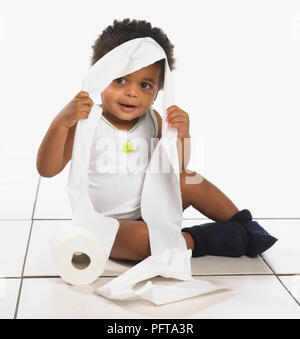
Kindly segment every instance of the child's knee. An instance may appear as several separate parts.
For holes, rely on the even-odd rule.
[[[188,188],[190,188],[191,184],[198,184],[202,183],[205,179],[200,173],[194,171],[188,170],[187,170],[180,173],[180,183],[181,189]]]
[[[142,260],[151,255],[150,251],[150,247],[149,236],[148,228],[145,222],[141,221],[136,221],[138,222],[133,223],[131,229],[130,235],[131,239],[132,250],[133,250],[137,258],[137,260]]]
[[[142,260],[146,258],[151,255],[150,250],[148,227],[144,221],[130,220],[119,220],[120,226],[114,243],[112,249],[110,256],[115,259],[138,260]]]

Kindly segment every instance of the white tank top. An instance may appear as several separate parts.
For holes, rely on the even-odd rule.
[[[95,210],[107,216],[114,217],[118,219],[129,219],[133,220],[141,218],[141,210],[140,206],[142,190],[146,171],[154,149],[158,143],[158,139],[151,140],[151,138],[157,138],[158,132],[158,123],[154,112],[151,105],[149,109],[145,114],[140,116],[135,126],[128,131],[120,130],[114,126],[101,114],[93,139],[88,172],[89,182],[89,194]]]

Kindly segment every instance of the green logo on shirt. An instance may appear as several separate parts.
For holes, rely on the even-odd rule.
[[[129,139],[126,144],[125,144],[123,148],[123,152],[127,154],[132,152],[133,151],[137,150],[133,147],[133,145]]]

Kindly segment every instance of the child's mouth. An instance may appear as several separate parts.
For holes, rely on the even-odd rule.
[[[127,112],[131,112],[137,108],[136,106],[131,105],[127,105],[119,103],[119,104],[123,111]]]

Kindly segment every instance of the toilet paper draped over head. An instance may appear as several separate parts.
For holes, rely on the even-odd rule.
[[[206,282],[193,280],[191,276],[191,250],[187,250],[186,244],[181,232],[182,222],[182,204],[180,186],[180,175],[177,151],[177,129],[166,126],[165,117],[167,108],[174,105],[174,93],[172,73],[169,68],[167,57],[163,49],[156,41],[149,37],[132,39],[118,46],[106,54],[91,67],[83,81],[82,90],[88,92],[92,100],[97,103],[101,97],[101,93],[106,89],[113,80],[129,74],[163,59],[165,60],[164,86],[162,109],[162,137],[153,152],[145,177],[141,200],[141,214],[148,227],[150,240],[151,256],[133,267],[97,290],[97,294],[114,299],[145,299],[157,304],[161,304],[183,299],[219,289]],[[71,224],[57,234],[52,243],[54,259],[58,270],[63,279],[73,284],[87,284],[93,282],[103,272],[114,242],[119,226],[119,221],[114,218],[105,216],[95,210],[88,194],[88,172],[92,141],[99,117],[102,111],[98,105],[94,104],[87,120],[78,120],[74,137],[73,150],[68,185],[68,189],[72,212],[72,219]],[[169,278],[173,278],[185,281],[180,283],[164,286],[154,286],[150,281],[138,290],[132,289],[136,283],[158,275]],[[82,252],[90,256],[91,264],[83,270],[76,269],[71,263],[71,259],[74,252]],[[160,160],[160,151],[165,163],[169,163],[170,173],[158,173],[150,169],[156,168]]]

